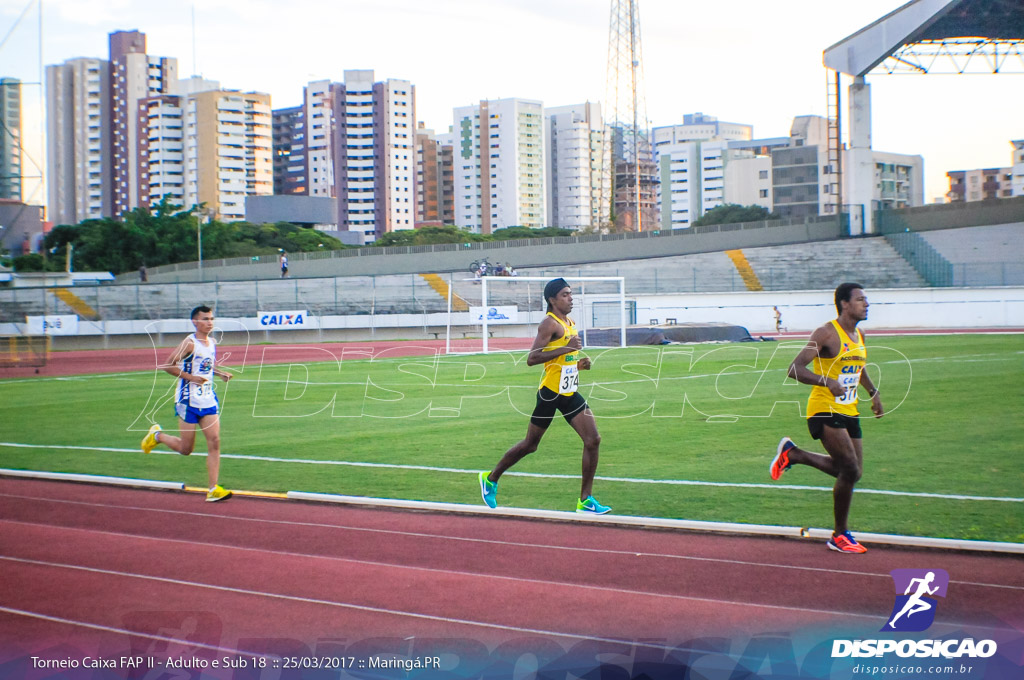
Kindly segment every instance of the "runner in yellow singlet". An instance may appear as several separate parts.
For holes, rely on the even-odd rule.
[[[600,440],[595,419],[584,398],[578,393],[579,371],[591,369],[590,358],[580,356],[582,343],[574,324],[568,316],[573,306],[571,286],[563,279],[559,278],[546,283],[544,294],[548,312],[538,327],[538,332],[527,358],[527,366],[544,365],[544,371],[538,391],[536,405],[529,424],[526,437],[507,451],[490,473],[482,472],[478,475],[482,499],[490,508],[496,507],[497,484],[502,474],[527,455],[537,450],[540,441],[558,410],[583,441],[581,492],[576,504],[576,512],[584,514],[604,514],[612,509],[599,503],[592,495],[592,488],[598,462]]]
[[[871,409],[876,417],[882,417],[884,410],[879,393],[866,372],[867,354],[863,334],[857,327],[857,323],[866,319],[869,305],[862,285],[855,283],[842,283],[835,291],[835,302],[838,318],[818,328],[790,366],[789,375],[804,384],[813,385],[807,407],[808,428],[812,437],[821,440],[828,455],[806,451],[797,447],[789,437],[783,437],[778,446],[776,455],[770,465],[770,475],[775,481],[794,464],[808,465],[837,478],[833,489],[835,530],[828,544],[829,549],[845,553],[864,553],[867,549],[856,541],[848,529],[847,522],[855,483],[860,479],[863,467],[862,436],[857,405],[859,385],[863,385],[872,399]]]

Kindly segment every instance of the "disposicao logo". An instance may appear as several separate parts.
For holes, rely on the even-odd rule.
[[[891,631],[914,632],[923,631],[930,627],[934,621],[938,601],[932,596],[945,597],[949,582],[949,574],[943,569],[896,569],[891,571],[896,595],[892,612],[882,631]]]
[[[881,632],[918,632],[926,630],[934,623],[938,602],[937,597],[945,597],[949,583],[949,574],[943,569],[897,569],[890,572],[894,582],[895,602]],[[901,657],[988,658],[997,652],[997,644],[991,640],[976,641],[971,638],[959,639],[944,639],[900,640],[893,639],[851,640],[833,640],[832,657],[880,657],[888,653],[894,653]]]

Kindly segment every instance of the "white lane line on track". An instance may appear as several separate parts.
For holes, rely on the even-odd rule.
[[[176,644],[190,648],[201,648],[221,652],[226,652],[237,655],[271,659],[279,659],[276,655],[258,653],[202,643],[190,640],[182,640],[170,637],[108,626],[63,618],[20,609],[11,608],[0,605],[0,612],[68,625],[82,627],[100,631],[120,634]]]
[[[477,475],[480,470],[400,464],[270,457],[238,454],[226,454],[222,452],[220,458],[270,463],[342,466]],[[818,491],[832,493],[832,487],[800,485],[728,482],[716,482],[692,480],[664,480],[624,477],[599,476],[594,477],[596,481],[642,484],[679,486],[696,486],[759,489]],[[1024,497],[997,497],[857,488],[857,493],[878,495],[956,500],[1024,503]],[[46,445],[9,442],[0,442],[0,447],[57,450],[80,450],[139,454],[139,449],[66,445]],[[571,475],[509,471],[506,475],[522,477],[550,479],[579,479],[578,475]],[[180,456],[174,451],[153,450],[152,455]],[[206,457],[206,453],[194,452],[191,457]]]
[[[234,546],[205,542],[134,535],[87,529],[76,529],[83,532],[108,534],[117,537],[127,537],[144,540],[161,541],[214,548],[219,550],[226,549],[314,559],[396,569],[498,580],[532,585],[561,587],[625,595],[668,599],[736,606],[743,608],[762,608],[837,616],[852,616],[877,620],[883,618],[879,616],[802,607],[744,602],[646,591],[632,589],[590,585],[474,572],[396,564],[331,556],[313,555],[301,553]],[[22,559],[17,558],[0,555],[0,559]],[[20,524],[33,524],[31,523],[14,522]]]
[[[122,577],[243,595],[347,609],[372,613],[528,634],[625,644],[667,650],[675,647],[664,645],[648,645],[621,638],[612,638],[501,624],[364,605],[227,586],[70,564],[0,555],[0,560],[36,566],[82,571],[105,576]],[[657,595],[664,598],[724,606],[734,606],[744,609],[760,609],[879,621],[885,621],[883,616],[810,608],[740,602],[708,598],[674,595]],[[977,630],[1001,631],[1005,628],[951,622],[941,622],[934,625]],[[586,589],[627,595],[650,596],[650,593],[593,586],[578,586]],[[507,577],[507,580],[520,581],[536,585],[548,585],[552,582]],[[446,573],[464,574],[464,572],[450,572],[442,570]],[[557,587],[567,584],[554,582]]]
[[[816,573],[845,575],[889,579],[891,574],[749,561],[742,560],[625,550],[507,541],[355,526],[231,516],[198,512],[104,504],[23,496],[11,496],[17,498],[82,505],[121,510],[144,511],[268,524],[347,531],[436,540],[580,553],[677,560],[803,571]],[[175,541],[186,544],[209,545],[219,545],[184,540],[74,527],[61,527],[71,529],[144,539]],[[344,560],[357,563],[385,566],[432,570],[428,568],[299,553],[286,553],[298,556]],[[987,588],[996,588],[1024,591],[1024,586],[951,580],[951,583]],[[53,527],[53,525],[0,518],[0,523],[4,522],[32,526]],[[269,551],[259,548],[232,546],[238,549],[277,553],[282,551]],[[448,570],[439,570],[445,573],[464,573]],[[496,576],[494,578],[514,578]],[[3,498],[9,494],[0,494]]]
[[[625,639],[593,636],[517,626],[513,626],[413,612],[340,602],[318,598],[313,598],[202,583],[198,582],[80,566],[13,557],[0,555],[0,560],[36,566],[82,571],[107,576],[132,578],[187,587],[308,604],[339,608],[436,622],[519,633],[582,640],[588,640],[645,647],[668,651],[676,648],[668,645],[647,644]],[[758,605],[762,607],[801,611],[811,613],[836,615],[832,612]],[[879,620],[885,617],[851,614],[850,616]]]

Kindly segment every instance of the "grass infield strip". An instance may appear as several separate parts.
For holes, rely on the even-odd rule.
[[[612,515],[592,516],[569,512],[520,508],[484,509],[477,505],[388,499],[292,491],[285,494],[254,491],[232,491],[235,495],[252,497],[397,509],[539,519],[549,521],[567,521],[596,523],[612,526],[625,526],[732,534],[761,535],[827,540],[832,532],[826,529],[702,521]],[[1018,554],[1024,554],[1024,544],[895,535],[858,532],[858,537],[867,542],[901,546]],[[142,488],[178,490],[193,493],[206,493],[205,489],[197,487],[186,487],[183,483],[88,475],[5,469],[0,468],[0,476],[123,486]]]
[[[221,453],[221,460],[229,459],[296,465],[311,465],[340,466],[450,473],[476,476],[480,470],[377,462],[302,459]],[[710,487],[812,491],[832,493],[832,487],[773,483],[714,482],[695,480],[663,479],[650,479],[630,477],[616,477],[596,475],[594,481],[676,486],[705,486]],[[958,500],[1024,503],[1024,497],[1000,497],[901,491],[881,489],[857,488],[856,493],[865,494]],[[30,444],[0,441],[0,447],[36,449],[56,449],[113,452],[136,454],[136,449],[58,445]],[[541,479],[574,480],[579,478],[574,474],[556,474],[524,472],[512,470],[505,473],[506,476]],[[243,495],[285,497],[282,493],[258,491],[232,491]],[[151,455],[177,458],[180,454],[174,451],[154,450]],[[209,454],[202,452],[192,452],[191,458],[205,458]],[[197,491],[206,489],[196,486],[186,486],[185,491]]]

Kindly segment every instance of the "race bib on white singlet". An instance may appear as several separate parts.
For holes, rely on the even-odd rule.
[[[563,394],[570,394],[576,392],[578,388],[579,380],[578,366],[574,364],[562,366],[559,384],[559,392]]]
[[[192,383],[190,388],[192,398],[197,401],[204,403],[210,401],[213,395],[213,383],[212,379],[207,379],[206,381],[200,384]]]

